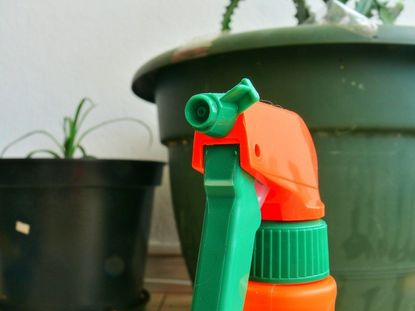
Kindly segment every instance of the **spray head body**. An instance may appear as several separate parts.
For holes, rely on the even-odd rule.
[[[195,170],[204,173],[204,150],[206,146],[221,145],[239,145],[241,167],[259,183],[268,188],[268,193],[263,203],[261,211],[263,220],[286,221],[297,221],[318,219],[324,217],[324,205],[320,198],[318,183],[318,168],[316,152],[310,132],[301,117],[294,112],[262,102],[257,102],[235,115],[229,123],[219,121],[209,130],[200,130],[195,125],[194,143],[192,165]],[[222,129],[227,128],[220,134],[227,133],[219,136],[211,135],[210,130],[216,133],[215,126]],[[188,102],[193,106],[193,99]]]
[[[192,311],[212,311],[242,310],[245,302],[245,311],[258,310],[257,287],[248,286],[248,278],[260,282],[270,282],[295,284],[318,281],[329,275],[326,224],[320,220],[324,215],[324,205],[319,197],[317,159],[312,137],[303,120],[295,113],[267,103],[260,102],[258,93],[248,79],[243,79],[239,84],[224,94],[214,93],[199,94],[190,98],[185,109],[185,118],[195,130],[192,163],[193,168],[203,174],[207,202],[194,289]],[[282,301],[280,296],[275,296],[271,288],[271,300],[259,298],[259,305],[273,306],[274,299]],[[277,237],[269,243],[255,238],[270,235]],[[264,258],[280,258],[268,263],[269,267],[263,267]],[[335,297],[335,281],[330,288],[331,297]],[[265,271],[279,271],[280,275],[266,275]],[[298,286],[298,293],[313,292]],[[290,294],[288,306],[297,298]],[[298,311],[310,300],[305,299],[300,309],[286,309]],[[249,301],[244,300],[248,288]],[[279,251],[279,256],[270,256]],[[250,274],[251,261],[253,269]]]

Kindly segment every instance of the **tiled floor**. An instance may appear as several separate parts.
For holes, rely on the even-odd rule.
[[[183,258],[179,256],[149,256],[147,263],[145,282],[145,288],[150,291],[151,299],[145,310],[147,311],[185,311],[190,310],[191,305],[192,291],[191,283],[184,264]]]

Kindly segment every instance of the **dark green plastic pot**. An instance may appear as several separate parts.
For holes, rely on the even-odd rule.
[[[101,311],[112,310],[131,311],[141,310],[148,299],[148,295],[143,289],[143,279],[154,187],[160,184],[162,164],[157,162],[110,160],[54,160],[0,159],[0,309],[6,311]]]
[[[415,147],[415,27],[382,27],[376,38],[368,38],[333,26],[306,26],[301,27],[269,30],[222,36],[210,42],[201,42],[200,47],[182,48],[165,53],[146,64],[137,73],[133,83],[133,91],[141,97],[158,104],[161,140],[169,149],[171,180],[176,218],[183,250],[190,273],[194,275],[196,265],[204,205],[202,177],[191,169],[192,129],[184,122],[184,104],[191,95],[202,92],[224,92],[245,77],[250,78],[263,98],[272,101],[297,112],[303,117],[312,131],[318,153],[321,193],[327,207],[331,263],[331,271],[337,280],[339,289],[336,311],[407,311],[415,308]]]

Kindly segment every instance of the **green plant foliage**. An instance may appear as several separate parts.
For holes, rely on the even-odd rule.
[[[355,10],[363,15],[368,16],[366,17],[371,17],[373,16],[373,12],[376,7],[376,0],[361,0],[357,1],[355,6]]]
[[[314,14],[310,11],[309,7],[306,2],[306,0],[293,0],[294,4],[296,8],[296,13],[295,17],[297,18],[298,22],[298,24],[302,24],[306,22],[307,21],[313,21],[314,19]]]
[[[385,25],[386,24],[393,24],[399,16],[403,10],[404,9],[404,5],[401,1],[392,6],[388,6],[388,4],[386,3],[382,3],[378,2],[378,7],[379,17]]]
[[[398,2],[394,5],[390,6],[389,1],[369,0],[360,0],[356,3],[355,10],[364,15],[368,17],[372,17],[376,15],[383,23],[388,24],[393,24],[399,16],[404,9],[404,5],[402,2]]]
[[[239,3],[242,0],[230,0],[229,5],[226,7],[225,12],[223,16],[222,23],[222,32],[229,31],[231,30],[231,26],[232,18],[237,7],[238,7]]]
[[[28,153],[27,158],[32,158],[34,155],[43,153],[53,157],[54,158],[74,158],[78,150],[81,153],[83,158],[92,158],[81,144],[84,138],[94,131],[104,126],[114,123],[131,121],[137,123],[145,128],[149,135],[149,144],[152,144],[153,137],[150,127],[142,121],[134,118],[126,117],[107,120],[97,124],[81,132],[81,127],[86,118],[95,107],[95,105],[89,98],[83,98],[78,105],[73,117],[64,117],[63,128],[64,137],[62,145],[60,144],[57,138],[47,131],[43,130],[37,130],[31,131],[19,137],[4,147],[0,153],[0,159],[13,146],[22,141],[34,135],[42,135],[50,139],[57,147],[58,151],[47,149],[37,149]]]
[[[368,18],[377,17],[382,22],[386,24],[393,24],[404,9],[404,4],[400,1],[394,5],[390,5],[390,1],[368,0],[358,0],[355,6],[355,10]],[[303,24],[306,22],[314,22],[314,15],[311,11],[307,3],[307,0],[293,0],[296,10],[295,16],[298,21],[298,24]],[[231,24],[234,13],[241,0],[227,0],[230,2],[226,7],[222,22],[222,30],[223,32],[231,30]],[[337,0],[346,5],[350,0]],[[323,0],[324,2],[328,2],[328,0]]]

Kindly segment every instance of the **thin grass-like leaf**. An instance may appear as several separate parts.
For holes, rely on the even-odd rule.
[[[38,153],[45,153],[57,158],[73,158],[78,149],[81,153],[83,158],[95,158],[89,155],[88,155],[85,149],[81,144],[83,139],[92,132],[106,125],[119,122],[128,121],[134,122],[142,126],[147,130],[149,137],[149,145],[153,144],[153,136],[150,127],[144,122],[138,119],[126,117],[107,120],[89,128],[82,133],[80,132],[80,128],[88,115],[95,107],[95,105],[90,98],[84,97],[79,103],[74,114],[73,118],[69,117],[64,117],[63,124],[63,130],[64,136],[62,146],[52,134],[44,130],[38,130],[32,131],[14,140],[1,150],[0,155],[0,159],[6,153],[8,149],[23,140],[37,134],[41,134],[46,136],[53,141],[62,153],[61,157],[58,152],[47,149],[39,149],[31,152],[26,156],[29,158]],[[89,107],[85,109],[86,103],[90,103]]]
[[[92,103],[92,102],[93,101],[86,97],[85,97],[81,99],[80,103],[79,103],[74,116],[73,122],[75,127],[79,126],[78,125],[78,122],[81,118],[82,120],[82,110],[85,104],[89,102]]]
[[[73,120],[70,118],[68,118],[67,121],[68,126],[68,130],[65,136],[64,141],[64,157],[66,158],[70,158],[73,156],[74,150],[74,143],[76,136],[76,128],[75,128]]]
[[[78,126],[77,127],[79,131],[82,125],[83,125],[84,121],[89,114],[96,106],[92,101],[93,100],[89,100],[89,101],[91,105],[84,113],[80,119],[78,123]]]
[[[40,150],[35,150],[30,152],[26,157],[27,158],[32,158],[35,154],[42,153],[46,153],[53,156],[54,158],[59,159],[61,158],[60,155],[55,152],[51,150],[45,149],[38,149]]]
[[[89,157],[84,147],[80,145],[77,145],[77,147],[80,151],[82,155],[82,157],[86,158]]]
[[[65,158],[73,158],[76,151],[76,143],[75,145],[76,138],[79,132],[79,123],[83,121],[90,110],[87,110],[86,115],[81,113],[86,103],[93,103],[89,98],[85,97],[86,98],[82,98],[78,105],[74,115],[73,119],[69,118],[68,125],[69,123],[69,130],[65,136],[64,150],[64,154]]]
[[[59,150],[63,152],[62,147],[54,136],[48,132],[44,130],[34,130],[23,135],[14,140],[10,143],[4,147],[0,153],[0,158],[2,158],[9,148],[10,148],[20,142],[32,136],[37,135],[43,135],[49,138],[57,147],[58,145]]]
[[[66,117],[68,116],[64,117],[63,128],[64,137],[66,138],[69,134],[70,126],[70,121],[71,121],[70,117]]]
[[[96,159],[96,157],[89,155],[87,153],[84,147],[83,147],[79,145],[78,144],[78,149],[80,150],[82,154],[82,158],[85,159]]]
[[[138,119],[127,117],[123,117],[125,118],[118,118],[105,121],[91,127],[81,134],[76,144],[78,146],[79,146],[83,139],[92,132],[106,125],[120,122],[129,121],[134,122],[141,125],[142,126],[147,130],[149,137],[149,145],[150,147],[153,142],[153,137],[151,129],[146,123]]]

